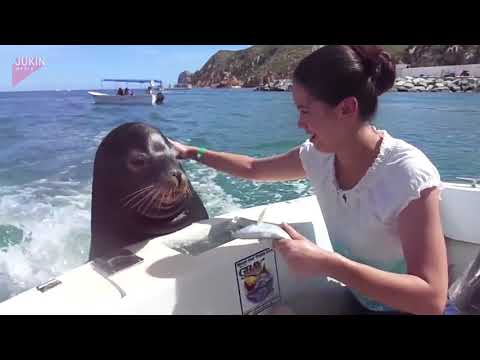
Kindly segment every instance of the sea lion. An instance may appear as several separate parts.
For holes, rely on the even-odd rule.
[[[109,253],[116,249],[159,236],[175,232],[197,221],[208,219],[208,214],[200,198],[193,188],[184,170],[177,160],[173,145],[158,129],[141,122],[131,122],[119,126],[111,131],[103,140],[97,150],[94,163],[92,191],[91,220],[91,243],[89,260]]]

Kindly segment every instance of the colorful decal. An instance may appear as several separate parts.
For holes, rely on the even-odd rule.
[[[267,309],[280,300],[280,291],[275,253],[270,247],[236,262],[235,266],[242,313],[245,315],[249,314],[251,315],[260,313]]]

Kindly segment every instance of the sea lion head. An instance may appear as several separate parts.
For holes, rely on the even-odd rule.
[[[182,210],[182,204],[192,195],[192,188],[184,171],[176,158],[176,152],[169,140],[156,128],[141,122],[133,122],[123,124],[113,130],[104,138],[97,151],[95,159],[93,193],[103,192],[111,202],[118,201],[122,210],[144,217],[154,219],[164,219],[172,216]]]

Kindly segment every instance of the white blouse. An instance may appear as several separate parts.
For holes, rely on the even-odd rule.
[[[402,140],[391,137],[385,130],[374,129],[383,136],[378,156],[362,178],[352,189],[344,191],[338,185],[336,180],[333,153],[323,153],[317,150],[308,139],[300,146],[300,157],[308,179],[310,180],[323,214],[333,248],[337,252],[353,260],[390,272],[405,273],[406,269],[398,227],[398,217],[402,210],[413,200],[419,198],[422,190],[432,187],[443,188],[439,173],[423,152]],[[352,290],[357,299],[370,310],[383,311],[396,310],[376,302]]]

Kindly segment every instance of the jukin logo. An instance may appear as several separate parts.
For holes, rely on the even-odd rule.
[[[41,57],[37,57],[24,56],[20,57],[17,57],[15,62],[12,66],[12,85],[14,88],[17,84],[42,67],[46,65],[45,60]]]

